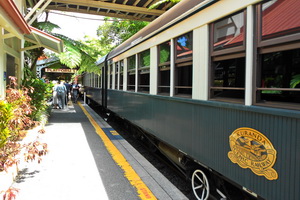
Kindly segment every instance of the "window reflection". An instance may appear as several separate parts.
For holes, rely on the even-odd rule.
[[[170,55],[171,51],[170,46],[171,45],[170,41],[167,41],[167,42],[160,44],[158,48],[159,52],[159,57],[158,76],[158,93],[162,95],[170,95]]]
[[[213,87],[216,87],[211,91],[213,91],[213,95],[216,99],[216,97],[239,98],[244,98],[245,76],[245,58],[235,58],[237,59],[232,59],[214,62],[214,74]]]
[[[120,85],[119,89],[122,90],[123,90],[123,80],[124,66],[124,61],[122,61],[124,60],[120,61]]]
[[[214,50],[219,50],[243,45],[244,39],[244,14],[245,13],[241,12],[237,14],[229,17],[227,17],[218,22],[214,23],[214,42],[213,46]]]
[[[169,41],[160,45],[159,46],[159,64],[167,62],[171,61],[170,60],[170,43]]]
[[[262,5],[262,39],[264,40],[282,36],[292,34],[300,31],[300,14],[299,16],[300,0],[272,0]]]
[[[262,55],[262,72],[261,89],[260,93],[263,100],[268,101],[296,102],[300,102],[300,95],[299,91],[293,91],[292,89],[300,88],[300,49],[294,50],[284,51],[266,54]],[[288,88],[291,88],[291,90],[284,90]]]
[[[138,91],[141,92],[146,92],[148,93],[150,89],[150,53],[150,49],[144,51],[139,54],[139,59],[138,76]]]
[[[176,58],[179,59],[190,57],[192,56],[192,51],[193,53],[192,46],[192,32],[187,33],[177,38],[176,53]]]
[[[127,63],[128,61],[128,90],[135,90],[135,74],[136,62],[135,55],[130,57],[129,56]]]

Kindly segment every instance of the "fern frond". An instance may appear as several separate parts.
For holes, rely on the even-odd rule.
[[[294,75],[292,80],[290,82],[290,86],[291,88],[295,88],[299,83],[300,85],[300,74],[296,74],[298,75]]]

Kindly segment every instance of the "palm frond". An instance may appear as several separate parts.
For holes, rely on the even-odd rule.
[[[54,36],[58,37],[64,41],[65,48],[65,52],[60,54],[58,57],[60,58],[61,63],[66,65],[67,67],[71,68],[80,67],[79,71],[88,71],[91,69],[93,69],[95,64],[96,60],[93,58],[86,52],[83,50],[90,48],[86,45],[85,45],[78,41],[76,41],[63,35],[58,34],[54,34]]]
[[[299,83],[300,85],[300,74],[296,74],[298,75],[294,75],[292,80],[290,82],[290,86],[291,88],[295,88]]]
[[[32,25],[35,27],[48,33],[51,33],[52,35],[52,31],[55,29],[60,29],[60,27],[56,24],[52,23],[48,21],[44,22],[36,22]]]
[[[80,65],[81,61],[81,55],[80,51],[77,50],[69,47],[66,47],[64,52],[59,54],[58,57],[60,60],[60,62],[70,68],[75,68]]]

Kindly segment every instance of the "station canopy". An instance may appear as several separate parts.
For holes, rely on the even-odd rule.
[[[26,18],[27,17],[23,18],[23,17],[13,0],[0,0],[0,27],[5,29],[5,32],[2,32],[2,38],[5,39],[16,37],[20,39],[24,39],[29,42],[30,42],[31,46],[21,49],[22,51],[42,47],[44,47],[55,52],[59,53],[63,51],[63,43],[60,39],[53,36],[31,26],[27,23]]]
[[[71,12],[81,13],[88,14],[119,18],[131,20],[148,21],[152,21],[158,17],[166,11],[171,7],[171,3],[165,3],[154,9],[149,9],[150,6],[158,2],[160,0],[26,0],[27,6],[29,8],[33,8],[36,10],[40,9],[45,10],[51,10]]]

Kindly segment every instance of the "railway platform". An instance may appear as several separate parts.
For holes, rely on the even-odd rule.
[[[108,124],[88,106],[81,103],[69,105],[67,109],[61,110],[52,110],[48,123],[45,128],[46,133],[40,136],[40,141],[47,143],[49,152],[43,159],[39,165],[35,162],[27,163],[20,167],[20,174],[12,186],[19,190],[16,200],[54,200],[80,200],[84,199],[95,200],[129,200],[142,199],[181,200],[188,199],[181,192],[128,143]]]

